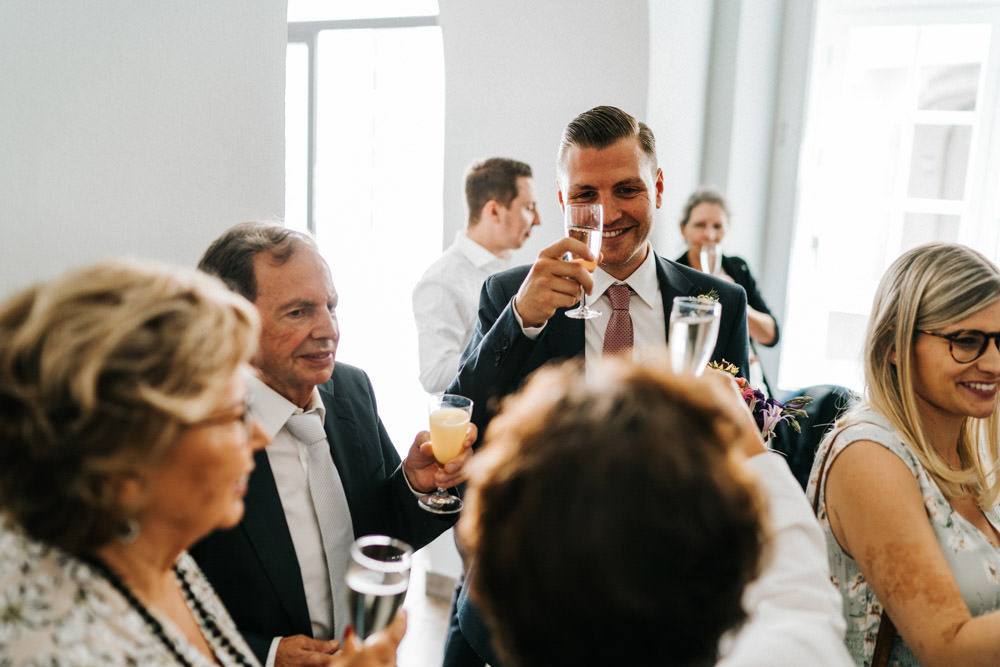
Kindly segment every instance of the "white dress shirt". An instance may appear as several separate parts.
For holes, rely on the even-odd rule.
[[[719,667],[846,667],[855,665],[843,643],[846,627],[839,590],[831,582],[824,535],[803,492],[781,456],[773,452],[751,457],[748,462],[767,498],[773,540],[767,562],[760,577],[745,589],[743,601],[750,618],[734,635],[722,638]]]
[[[444,391],[457,374],[460,358],[475,328],[481,287],[486,277],[509,267],[509,257],[499,257],[467,236],[464,231],[459,231],[452,244],[425,272],[413,291],[412,300],[414,316],[417,328],[420,371],[420,381],[427,392]]]
[[[647,358],[662,359],[666,346],[666,315],[663,310],[662,298],[656,270],[656,257],[647,241],[647,256],[642,264],[625,280],[618,280],[599,267],[593,272],[594,286],[587,304],[601,312],[601,316],[585,320],[585,367],[588,374],[603,355],[603,342],[612,311],[611,303],[605,291],[613,284],[626,284],[633,289],[629,305],[629,312],[633,325],[633,360],[639,362]],[[546,325],[526,328],[515,306],[513,313],[523,332],[530,339],[537,338]]]
[[[291,414],[315,411],[325,421],[325,408],[316,387],[305,411],[299,408],[257,378],[252,378],[249,386],[255,416],[262,427],[270,434],[275,434],[272,441],[265,450],[279,495],[303,581],[304,591],[314,638],[329,639],[339,636],[349,617],[346,609],[336,609],[337,628],[333,628],[333,600],[320,531],[308,483],[308,453],[306,443],[299,442],[284,426]],[[272,667],[280,636],[272,641],[266,665]],[[350,545],[345,545],[344,554],[349,553]]]
[[[602,356],[605,335],[613,308],[606,292],[612,284],[627,284],[633,291],[629,304],[629,312],[633,325],[633,360],[639,362],[651,354],[663,355],[666,343],[666,316],[663,310],[662,298],[656,271],[656,259],[651,247],[647,244],[647,258],[625,281],[616,279],[599,267],[593,272],[594,288],[587,303],[601,312],[600,316],[585,321],[585,365],[588,373]]]

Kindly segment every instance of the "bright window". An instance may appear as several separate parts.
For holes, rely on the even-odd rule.
[[[312,230],[329,265],[341,300],[338,310],[342,333],[337,360],[362,367],[372,378],[381,415],[396,446],[405,453],[417,431],[427,427],[424,395],[418,381],[416,334],[410,301],[411,291],[428,263],[440,253],[442,236],[442,199],[444,90],[443,49],[436,2],[405,2],[381,11],[373,3],[311,3],[325,14],[308,14],[309,2],[289,2],[289,16],[307,16],[317,23],[289,23],[286,101],[286,224],[292,228]],[[434,16],[356,19],[358,12],[372,11],[380,18],[394,11],[425,12]],[[341,4],[350,6],[342,16],[336,13]]]
[[[874,291],[883,272],[902,251],[932,240],[957,241],[997,258],[998,159],[997,144],[1000,2],[953,10],[951,3],[823,2],[814,59],[815,65],[798,194],[799,203],[789,280],[787,322],[784,330],[780,386],[791,388],[831,382],[861,389],[863,340]]]

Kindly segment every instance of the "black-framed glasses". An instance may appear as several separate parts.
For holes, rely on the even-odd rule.
[[[1000,351],[1000,332],[988,333],[977,330],[964,330],[948,334],[925,330],[920,332],[947,340],[952,358],[957,362],[964,364],[974,362],[984,354],[991,339]]]

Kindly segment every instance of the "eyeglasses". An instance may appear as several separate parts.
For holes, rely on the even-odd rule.
[[[252,437],[255,424],[255,415],[249,395],[243,400],[243,409],[240,414],[236,415],[232,414],[210,417],[186,424],[187,427],[199,427],[230,423],[234,421],[241,421],[248,438]]]
[[[922,333],[948,340],[951,356],[956,362],[964,364],[973,362],[980,358],[986,351],[991,338],[999,351],[1000,349],[1000,332],[988,333],[977,330],[964,330],[947,334],[925,330],[921,330]]]

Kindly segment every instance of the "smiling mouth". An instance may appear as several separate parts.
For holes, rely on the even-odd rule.
[[[963,385],[968,387],[974,390],[984,392],[990,392],[995,391],[997,387],[997,383],[973,382],[964,382]]]
[[[619,228],[617,229],[607,230],[607,229],[603,231],[602,236],[604,239],[615,238],[627,232],[631,228]]]

